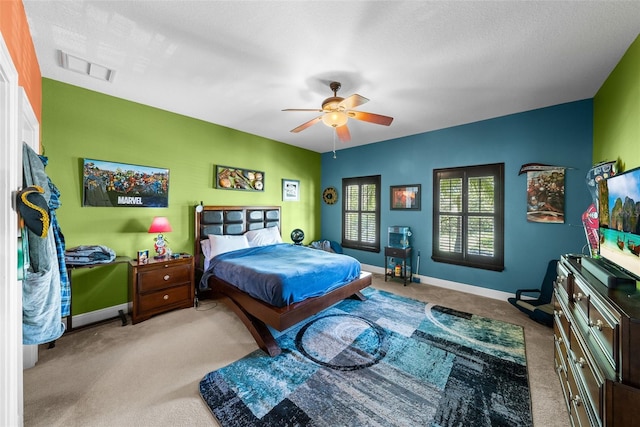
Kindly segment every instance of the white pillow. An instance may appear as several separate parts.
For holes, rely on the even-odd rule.
[[[248,242],[251,247],[262,246],[270,245],[280,243],[284,243],[282,239],[279,232],[278,227],[269,227],[265,228],[254,230],[249,231],[244,234],[247,238]]]
[[[216,255],[240,249],[249,248],[249,244],[246,237],[243,235],[208,235],[210,248],[209,260],[210,259],[216,256]]]
[[[202,253],[204,256],[206,260],[210,259],[210,244],[209,239],[205,239],[207,240],[201,240],[200,244],[201,246]]]

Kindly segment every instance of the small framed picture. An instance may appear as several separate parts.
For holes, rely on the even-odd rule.
[[[284,179],[282,181],[283,188],[282,186],[282,201],[299,201],[300,193],[299,195],[300,187],[300,183],[298,180]]]
[[[421,210],[421,196],[420,192],[421,188],[421,184],[414,184],[410,185],[390,186],[390,206],[392,210]]]
[[[137,260],[138,264],[147,264],[149,260],[149,251],[147,250],[140,250],[138,251]]]

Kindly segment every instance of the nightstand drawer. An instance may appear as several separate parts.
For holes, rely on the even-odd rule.
[[[191,273],[191,269],[189,265],[181,265],[177,266],[169,266],[161,268],[149,270],[143,270],[138,273],[139,292],[144,293],[170,287],[182,283],[190,281]]]
[[[401,248],[385,247],[385,256],[389,257],[406,258],[410,256],[411,254],[411,248]]]
[[[163,291],[143,295],[138,299],[139,305],[138,310],[143,313],[160,308],[168,308],[175,304],[187,303],[189,306],[191,303],[190,283],[183,286],[179,286],[163,290]]]

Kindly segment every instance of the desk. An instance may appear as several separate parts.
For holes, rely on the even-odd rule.
[[[131,258],[126,256],[117,256],[114,260],[108,263],[82,264],[66,264],[67,273],[69,280],[69,285],[71,289],[70,305],[70,309],[69,316],[67,316],[67,323],[66,327],[67,331],[72,331],[72,320],[73,306],[72,289],[73,291],[72,282],[72,271],[78,269],[91,268],[109,266],[116,264],[127,263],[129,262]],[[123,324],[123,326],[127,324],[127,320],[126,316],[122,310],[118,311]]]

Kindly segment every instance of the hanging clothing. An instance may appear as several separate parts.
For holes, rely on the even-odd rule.
[[[27,228],[30,264],[23,281],[23,344],[29,345],[46,343],[56,340],[64,333],[65,326],[61,319],[61,287],[60,272],[55,239],[52,225],[48,224],[50,228],[44,239]],[[50,207],[52,194],[49,184],[49,179],[44,170],[44,164],[38,155],[27,144],[23,144],[23,178],[25,187],[36,185],[45,190],[43,194]]]
[[[63,235],[56,215],[56,211],[61,205],[60,196],[60,192],[47,175],[48,186],[51,194],[48,206],[50,210],[50,219],[55,242],[60,276],[61,298],[61,316],[65,317],[70,315],[71,303],[71,288],[65,258],[65,240]],[[45,168],[49,162],[47,157],[41,155],[39,156]]]

